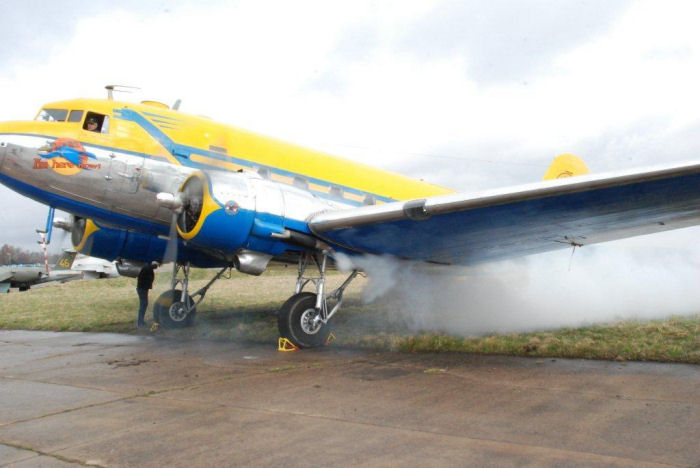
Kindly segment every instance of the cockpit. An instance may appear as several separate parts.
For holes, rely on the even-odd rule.
[[[88,131],[105,134],[109,133],[109,116],[100,113],[75,109],[47,108],[42,108],[35,119],[36,121],[53,122],[59,122],[79,124],[83,130]]]

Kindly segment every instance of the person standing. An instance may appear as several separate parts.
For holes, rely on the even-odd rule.
[[[137,328],[145,327],[145,314],[148,304],[148,297],[149,291],[152,287],[154,279],[154,270],[160,265],[154,261],[149,264],[146,264],[140,271],[137,278],[137,286],[136,290],[139,298],[139,307],[137,324]]]

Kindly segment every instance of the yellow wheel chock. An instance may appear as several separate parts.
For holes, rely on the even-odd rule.
[[[290,352],[299,350],[300,348],[295,345],[288,339],[283,337],[279,337],[278,342],[278,351],[283,352]]]
[[[330,332],[325,343],[323,344],[326,346],[330,345],[336,338],[334,334],[331,332]]]
[[[159,323],[154,321],[151,326],[149,330],[150,333],[156,332],[160,326],[160,324]]]

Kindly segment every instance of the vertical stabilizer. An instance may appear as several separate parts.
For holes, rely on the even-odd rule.
[[[70,270],[77,254],[77,252],[72,250],[64,250],[63,254],[57,262],[54,270]]]
[[[589,169],[583,160],[571,154],[563,154],[556,156],[545,174],[542,180],[548,180],[575,176],[589,173]]]

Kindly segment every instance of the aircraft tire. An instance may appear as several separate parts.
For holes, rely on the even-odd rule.
[[[183,328],[193,326],[196,312],[196,308],[191,310],[187,315],[183,316],[177,313],[177,309],[172,309],[172,305],[176,303],[175,298],[180,298],[182,290],[169,290],[160,295],[153,305],[153,316],[155,321],[165,328]],[[188,300],[193,303],[192,298],[188,295]]]
[[[331,331],[330,324],[323,324],[313,332],[309,332],[308,325],[305,328],[303,321],[308,319],[315,313],[314,309],[316,301],[316,294],[308,292],[302,292],[291,297],[283,304],[278,313],[278,327],[280,336],[288,339],[295,345],[301,348],[309,348],[321,346],[325,344]]]

